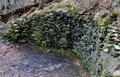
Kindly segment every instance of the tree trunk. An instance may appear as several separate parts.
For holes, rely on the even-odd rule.
[[[40,10],[42,5],[42,0],[39,0],[39,5],[38,10]]]
[[[0,11],[2,8],[2,1],[0,0]]]
[[[7,11],[7,0],[5,0],[5,10],[4,12],[6,15]]]
[[[0,10],[3,10],[4,2],[4,0],[0,0]]]
[[[15,0],[10,0],[10,5],[14,5],[15,4]]]

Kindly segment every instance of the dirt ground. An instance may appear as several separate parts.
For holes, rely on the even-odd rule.
[[[3,32],[7,29],[7,25],[3,24],[5,23],[0,22],[0,77],[89,77],[82,71],[84,70],[82,65],[81,64],[77,64],[74,59],[71,58],[61,54],[53,52],[42,51],[35,49],[32,48],[28,46],[24,45],[11,44],[7,44],[1,41],[3,40],[2,36]]]

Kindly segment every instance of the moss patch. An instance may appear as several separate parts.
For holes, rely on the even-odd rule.
[[[101,26],[106,26],[112,23],[112,22],[117,20],[117,18],[118,14],[117,14],[113,12],[113,13],[110,14],[112,15],[107,15],[104,17],[103,18],[100,24],[97,25]]]

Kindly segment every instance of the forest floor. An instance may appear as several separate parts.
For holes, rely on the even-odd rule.
[[[2,36],[4,31],[6,31],[7,27],[8,26],[1,22],[0,23],[0,77],[88,77],[86,72],[84,72],[84,66],[81,64],[77,64],[75,60],[71,57],[66,56],[58,53],[57,52],[53,52],[41,51],[30,47],[25,45],[9,44],[7,44],[1,41],[3,40]]]

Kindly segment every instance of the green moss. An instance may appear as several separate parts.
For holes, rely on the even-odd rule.
[[[100,24],[97,25],[101,26],[105,26],[111,23],[111,18],[108,14],[105,18],[103,18]]]
[[[75,9],[75,7],[71,7],[70,10],[70,11],[74,11]]]
[[[101,26],[105,26],[111,24],[112,22],[117,20],[117,18],[118,14],[113,12],[112,11],[111,15],[106,15],[105,13],[105,16],[102,20],[100,24],[97,25]]]
[[[120,0],[117,0],[118,4],[120,4]]]

